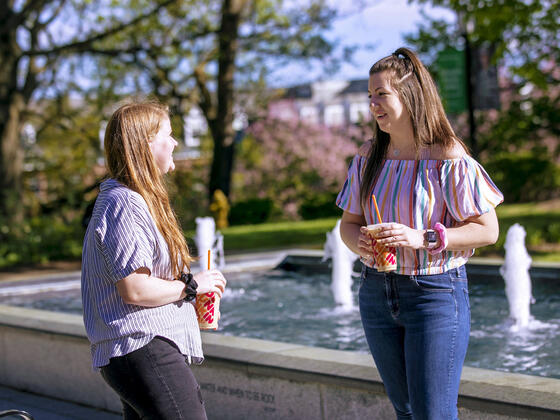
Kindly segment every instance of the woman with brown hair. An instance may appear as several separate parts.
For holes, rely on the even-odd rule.
[[[227,281],[219,271],[211,270],[191,275],[190,270],[191,256],[175,215],[171,207],[162,176],[174,168],[172,153],[177,143],[172,136],[167,106],[152,102],[126,104],[115,111],[107,125],[104,143],[109,179],[103,182],[85,235],[82,259],[82,298],[86,331],[90,341],[94,369],[100,370],[103,378],[118,394],[122,402],[124,419],[207,419],[199,387],[189,365],[203,360],[200,332],[193,303],[197,295],[212,292],[222,295]]]
[[[455,134],[445,114],[433,80],[425,67],[410,49],[400,48],[392,54],[376,62],[370,70],[369,87],[370,107],[375,123],[374,141],[365,145],[351,163],[346,182],[337,199],[337,205],[344,210],[341,225],[341,236],[348,247],[362,257],[363,266],[359,294],[360,313],[368,344],[398,419],[457,420],[457,401],[461,372],[468,344],[470,325],[470,312],[465,264],[476,248],[494,243],[498,236],[498,223],[494,209],[504,198],[482,167],[468,153],[465,146]],[[396,250],[396,271],[381,272],[373,259],[373,246],[377,242]],[[369,237],[366,225],[379,223],[372,195],[376,197],[384,224],[374,238]]]

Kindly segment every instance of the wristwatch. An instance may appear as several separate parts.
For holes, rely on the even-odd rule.
[[[442,224],[438,222],[434,225],[434,229],[427,229],[424,236],[427,252],[432,255],[438,254],[447,249],[448,244],[447,231],[446,227]],[[439,246],[437,246],[438,238],[439,240]]]
[[[426,229],[424,236],[424,239],[426,246],[427,249],[431,249],[435,247],[439,238],[438,237],[438,233],[434,230],[430,229]]]

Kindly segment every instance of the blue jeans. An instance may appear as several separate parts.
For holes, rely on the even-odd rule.
[[[368,344],[388,395],[396,411],[398,419],[433,420],[457,420],[457,401],[461,372],[468,345],[470,329],[470,312],[466,271],[464,265],[441,274],[420,276],[378,272],[374,269],[364,266],[362,270],[359,297],[360,313]]]

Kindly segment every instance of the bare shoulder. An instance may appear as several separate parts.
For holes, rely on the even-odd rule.
[[[464,157],[467,153],[464,147],[460,141],[454,140],[452,145],[446,148],[438,145],[432,147],[430,154],[432,159],[440,160],[459,159]]]
[[[368,140],[361,146],[360,147],[358,151],[358,154],[363,157],[368,157],[373,143],[372,144],[372,140]]]

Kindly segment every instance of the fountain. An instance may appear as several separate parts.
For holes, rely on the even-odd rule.
[[[500,273],[504,279],[505,283],[505,290],[509,305],[509,309],[510,317],[514,323],[511,327],[511,331],[518,331],[528,327],[532,317],[530,313],[530,306],[533,302],[531,281],[529,273],[529,269],[532,261],[525,247],[526,230],[517,223],[510,227],[506,235],[505,248],[505,262],[500,268]]]
[[[354,306],[351,288],[352,284],[353,263],[359,257],[347,247],[342,240],[340,233],[340,220],[338,220],[333,230],[325,234],[327,238],[325,243],[323,261],[329,258],[332,259],[331,289],[336,304],[344,308],[351,308]]]
[[[225,266],[225,261],[223,245],[223,235],[215,230],[215,220],[211,217],[199,217],[195,219],[197,225],[195,237],[195,241],[198,251],[199,256],[200,270],[206,270],[208,266],[208,250],[212,251],[210,255],[210,267],[222,270]],[[218,262],[216,264],[216,258]]]
[[[324,253],[333,260],[322,264],[316,252],[296,253],[291,261],[300,261],[300,270],[284,270],[276,264],[282,258],[287,258],[284,251],[276,251],[276,256],[267,260],[259,254],[253,256],[255,265],[245,269],[238,269],[236,255],[225,269],[228,285],[221,307],[220,334],[269,340],[285,343],[367,353],[368,349],[354,295],[356,283],[352,273],[352,261],[356,258],[341,244],[338,225],[328,235]],[[493,274],[498,270],[493,264],[469,265],[468,270],[473,269],[469,294],[471,301],[471,329],[469,351],[465,362],[467,366],[560,378],[560,281],[559,266],[540,266],[531,276],[530,282],[526,272],[529,262],[527,254],[517,252],[517,258],[508,239],[508,253],[502,272],[504,279]],[[73,272],[53,279],[6,282],[0,281],[0,324],[8,322],[9,318],[3,319],[2,305],[25,307],[58,312],[55,317],[65,313],[78,314],[80,325],[82,312],[79,272]],[[504,295],[504,281],[520,275],[518,263],[522,261],[518,254],[525,255],[524,292],[519,288],[507,291],[510,304],[511,320],[508,313],[508,301]],[[219,248],[211,222],[201,228],[198,236],[208,240],[199,242],[203,268],[207,262],[207,251],[214,237],[215,248]],[[515,290],[524,301],[524,311],[517,309],[514,303]],[[529,308],[531,293],[539,304]],[[219,252],[214,252],[214,257],[219,260]],[[22,327],[29,329],[28,321]]]

